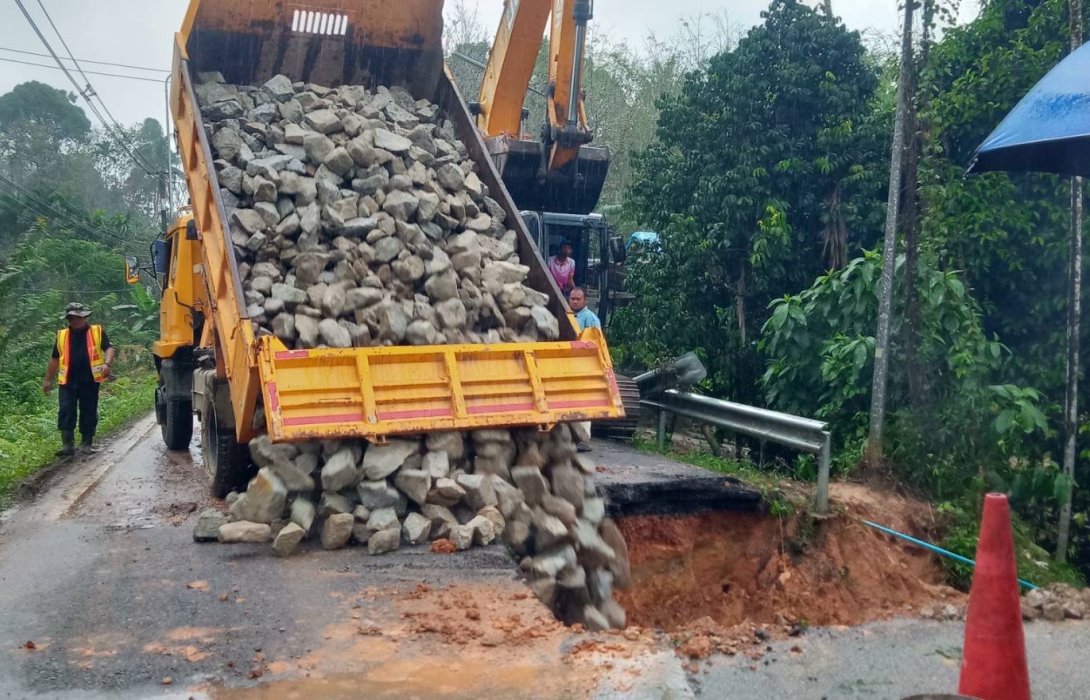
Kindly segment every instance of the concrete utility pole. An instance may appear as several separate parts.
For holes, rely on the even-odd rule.
[[[879,464],[883,456],[883,440],[888,372],[888,354],[890,334],[898,220],[903,172],[903,158],[906,147],[906,124],[909,107],[913,51],[912,38],[913,32],[914,0],[909,0],[905,6],[897,105],[894,128],[883,252],[883,264],[879,294],[879,306],[870,415],[870,425],[866,453],[867,462],[872,466]]]
[[[1064,502],[1061,506],[1055,558],[1058,562],[1065,562],[1070,539],[1075,469],[1077,454],[1079,363],[1081,316],[1082,274],[1082,243],[1084,220],[1084,195],[1083,178],[1076,176],[1071,178],[1070,187],[1071,213],[1071,228],[1069,242],[1068,290],[1066,384],[1064,411],[1064,429],[1063,474],[1068,480]],[[1082,0],[1069,0],[1070,38],[1072,52],[1081,47],[1083,39],[1083,11]]]

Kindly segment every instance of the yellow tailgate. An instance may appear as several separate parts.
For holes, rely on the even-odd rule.
[[[623,417],[624,410],[604,341],[597,329],[588,329],[581,340],[572,342],[337,349],[289,350],[276,338],[265,337],[260,340],[259,365],[268,432],[273,441],[340,438],[380,439],[386,436],[442,430],[464,430],[491,427],[549,427],[559,422]]]

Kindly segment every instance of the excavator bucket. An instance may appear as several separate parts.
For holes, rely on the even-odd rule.
[[[443,71],[442,42],[443,0],[309,0],[305,3],[280,0],[192,0],[179,41],[186,48],[193,72],[220,71],[230,84],[259,84],[280,73],[294,80],[328,86],[350,84],[374,87],[381,85],[403,85],[414,94],[432,95]]]
[[[485,139],[486,146],[508,190],[521,209],[572,214],[590,214],[597,205],[607,176],[610,160],[609,149],[600,147],[580,146],[577,158],[558,172],[548,172],[546,147],[539,141],[516,139],[505,134]]]

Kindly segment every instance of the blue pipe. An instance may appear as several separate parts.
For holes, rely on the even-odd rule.
[[[975,568],[975,561],[968,558],[949,551],[927,542],[870,521],[863,520],[864,524],[890,535],[894,536],[922,547],[936,553]],[[1028,590],[1034,590],[1038,588],[1036,585],[1021,579],[1017,579],[1020,585]]]

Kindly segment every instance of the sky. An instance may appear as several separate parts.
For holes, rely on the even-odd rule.
[[[171,64],[173,33],[179,28],[189,0],[41,0],[76,59],[111,62],[167,70]],[[674,34],[683,19],[707,13],[724,14],[735,24],[744,28],[757,23],[768,0],[679,0],[671,3],[658,0],[595,0],[595,30],[640,46],[651,29],[661,38]],[[11,49],[45,54],[44,47],[14,1],[0,1],[0,95],[22,82],[36,80],[67,91],[74,90],[60,69],[19,64],[10,60],[54,65],[52,58],[15,53]],[[163,120],[165,110],[162,82],[135,81],[93,74],[89,71],[135,75],[160,81],[167,73],[82,63],[93,86],[114,116],[126,126],[150,116]],[[833,8],[850,28],[892,33],[898,28],[898,0],[833,0]],[[497,25],[503,6],[502,0],[463,0],[467,8],[476,9],[481,22],[489,29]],[[63,48],[46,21],[38,0],[21,0],[56,51],[64,55]],[[976,0],[963,0],[962,20],[971,19],[977,8]]]

